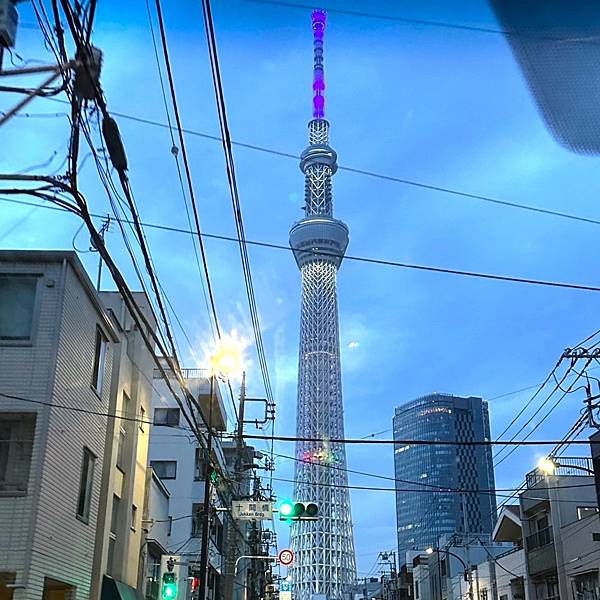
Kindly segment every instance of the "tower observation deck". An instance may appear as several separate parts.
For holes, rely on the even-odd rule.
[[[325,117],[325,83],[323,65],[323,41],[326,19],[325,11],[315,10],[312,15],[314,42],[313,117],[309,124],[309,145],[301,156],[300,167],[305,176],[305,216],[290,229],[290,243],[302,277],[301,319],[297,407],[297,436],[320,441],[299,441],[296,446],[295,499],[316,501],[320,508],[320,520],[293,522],[290,543],[297,556],[291,572],[295,600],[311,600],[314,595],[324,595],[330,600],[340,600],[356,577],[355,556],[345,451],[345,445],[328,441],[344,438],[344,430],[336,278],[349,241],[348,226],[333,217],[333,200],[331,180],[337,169],[337,155],[329,145],[329,124]]]

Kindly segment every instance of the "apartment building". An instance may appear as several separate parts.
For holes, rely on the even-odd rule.
[[[99,599],[104,579],[135,588],[141,542],[140,519],[144,498],[147,432],[145,423],[108,417],[112,414],[143,418],[144,411],[149,411],[149,367],[152,356],[145,351],[118,294],[98,294],[75,253],[59,251],[0,251],[0,596],[9,600],[60,600]],[[137,295],[136,300],[151,313],[144,295]]]
[[[600,596],[600,521],[591,459],[578,457],[559,457],[556,461],[552,474],[536,468],[526,476],[527,489],[519,495],[525,545],[527,576],[527,600],[554,600],[572,598],[576,600],[597,600]]]
[[[524,600],[526,596],[525,584],[526,574],[526,558],[524,546],[523,529],[520,513],[520,506],[516,504],[510,504],[503,507],[498,517],[492,536],[493,540],[497,542],[509,542],[513,544],[512,548],[497,556],[495,574],[496,578],[495,587],[497,594],[497,600]]]
[[[150,439],[149,464],[169,493],[172,524],[166,550],[168,554],[180,556],[179,600],[184,600],[193,598],[192,578],[200,573],[201,547],[205,483],[212,471],[208,465],[202,450],[184,418],[179,407],[157,369],[154,375],[152,406],[153,431]],[[218,384],[214,379],[212,384],[208,371],[200,369],[184,369],[183,374],[189,388],[206,418],[211,414],[214,431],[223,432],[227,427],[227,417]],[[211,516],[209,549],[208,598],[213,599],[220,597],[224,567],[224,532],[225,510],[217,510]],[[221,446],[216,439],[213,445],[213,458],[225,471],[226,461]],[[218,508],[225,509],[217,489],[223,482],[214,481],[211,503]],[[202,419],[197,411],[196,420],[200,423]]]

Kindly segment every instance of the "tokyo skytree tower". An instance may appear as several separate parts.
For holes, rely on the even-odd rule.
[[[295,224],[290,231],[290,241],[302,278],[301,320],[297,410],[297,437],[320,440],[297,442],[294,500],[318,502],[320,520],[293,522],[291,533],[291,546],[297,555],[291,571],[294,600],[311,600],[314,595],[324,595],[330,600],[340,600],[356,578],[355,554],[346,465],[345,445],[328,441],[344,438],[336,276],[348,244],[348,227],[341,221],[334,218],[331,179],[337,169],[337,155],[329,145],[329,123],[324,117],[324,98],[323,41],[326,19],[325,11],[317,10],[312,13],[312,26],[314,34],[313,118],[309,123],[309,145],[301,156],[300,167],[305,176],[305,217]]]

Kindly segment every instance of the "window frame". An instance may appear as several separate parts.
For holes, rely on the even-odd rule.
[[[39,320],[41,298],[40,289],[40,281],[44,275],[40,273],[14,272],[2,272],[0,275],[0,281],[2,278],[25,279],[34,279],[35,281],[31,323],[30,333],[27,339],[13,339],[0,337],[0,346],[33,346],[36,342]]]
[[[93,490],[96,455],[87,447],[83,446],[83,456],[80,471],[80,480],[77,498],[76,518],[85,524],[89,524],[89,517],[91,506],[91,501]],[[87,471],[84,482],[84,466],[87,458]],[[80,506],[82,502],[82,492],[84,492],[82,512],[80,514]]]
[[[153,425],[158,426],[176,427],[179,426],[181,418],[181,410],[176,407],[157,407],[154,409],[153,420]],[[157,413],[160,411],[164,411],[165,417],[163,421],[157,421]],[[173,414],[177,413],[177,418],[176,422],[170,423],[168,414]]]
[[[37,412],[7,412],[0,413],[0,423],[6,425],[8,430],[8,439],[0,441],[0,445],[5,445],[6,449],[3,480],[0,480],[0,497],[26,496],[28,494],[33,460],[33,449],[36,432]],[[23,479],[6,481],[7,474],[16,469]],[[30,438],[22,437],[26,434],[30,435]],[[27,463],[22,463],[25,458]]]
[[[198,538],[202,536],[202,531],[204,523],[203,520],[203,503],[199,502],[192,504],[191,526],[190,533],[190,537],[194,538]]]
[[[583,506],[577,506],[576,513],[577,511],[577,520],[579,521],[584,519],[595,514],[597,515],[600,512],[598,506],[591,505],[589,506],[581,505]],[[586,514],[582,514],[582,511],[590,511]]]
[[[111,513],[110,528],[109,533],[113,534],[116,538],[118,531],[119,519],[120,517],[121,499],[118,495],[113,493],[112,503],[111,508]]]
[[[106,366],[106,357],[108,349],[108,339],[99,325],[96,325],[96,333],[94,341],[94,357],[92,365],[92,372],[91,387],[101,398],[103,391]]]
[[[177,460],[169,460],[165,459],[165,460],[159,459],[161,460],[151,460],[150,465],[153,470],[157,476],[161,481],[166,480],[175,480],[177,477]],[[155,467],[157,463],[165,464],[170,463],[175,465],[175,471],[174,476],[165,476],[161,477]]]
[[[194,465],[194,482],[202,481],[206,481],[208,474],[208,466],[207,462],[204,458],[204,450],[197,446],[195,450]]]

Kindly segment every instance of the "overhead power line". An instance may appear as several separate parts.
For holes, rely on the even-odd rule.
[[[357,262],[400,268],[485,279],[532,285],[596,292],[600,292],[600,287],[588,285],[502,275],[415,264],[391,260],[349,255],[345,255],[344,259]],[[143,227],[189,235],[198,235],[187,229],[144,222],[139,222]],[[245,239],[244,244],[290,252],[294,249],[287,245]],[[202,232],[201,237],[208,239],[212,239],[239,243],[240,239],[236,237]],[[16,201],[0,197],[0,201],[6,201],[34,206],[44,207],[46,206],[40,204]],[[324,250],[312,251],[303,249],[303,252],[311,252],[321,255],[332,254]],[[23,190],[12,190],[0,189],[0,193],[24,193]],[[106,216],[99,213],[89,213],[96,218],[102,218]],[[54,207],[45,207],[52,210],[65,210]],[[126,224],[131,221],[122,219]]]
[[[444,490],[421,489],[419,490],[391,487],[386,487],[364,486],[353,485],[324,483],[312,482],[313,485],[328,487],[357,490],[411,493],[440,494],[448,493]],[[587,488],[595,487],[595,483],[590,483],[571,486],[560,486],[563,487]],[[289,483],[299,483],[297,479],[274,478],[274,480]],[[534,499],[547,500],[547,498],[536,498],[527,496],[528,499]],[[501,497],[511,498],[515,495],[505,496],[501,494],[497,494]],[[515,492],[521,491],[520,489],[516,489]],[[539,490],[548,488],[537,488]],[[530,490],[535,493],[536,490]],[[553,490],[557,488],[549,488]]]
[[[395,176],[340,164],[338,170],[365,176],[399,184],[469,199],[507,207],[589,224],[600,225],[600,220],[573,214],[505,200],[482,194],[477,194],[451,188]],[[260,145],[247,143],[231,140],[231,145],[273,155],[296,160],[300,160],[300,155],[282,151]],[[121,112],[111,111],[112,115],[138,123],[168,129],[172,129],[169,124]],[[213,135],[195,130],[184,128],[183,132],[189,135],[215,141],[223,141],[220,136]],[[60,103],[65,103],[65,101],[52,97],[46,99]]]
[[[473,493],[487,495],[494,495],[501,492],[513,492],[521,488],[495,488],[491,489],[479,488],[457,488],[397,478],[380,474],[346,468],[338,465],[318,462],[276,453],[275,456],[284,458],[298,462],[312,464],[325,469],[340,470],[350,474],[354,474],[413,486],[419,486],[423,490],[411,488],[411,491],[432,491],[448,493]],[[562,490],[571,487],[568,485],[566,486],[556,486]],[[573,487],[582,487],[582,485],[576,485]],[[537,490],[542,489],[538,487]]]
[[[405,440],[361,438],[334,438],[325,440],[329,443],[350,444],[354,445],[363,444],[404,445],[449,446],[531,446],[554,445],[563,443],[563,440],[477,440],[465,441],[443,440]],[[274,440],[284,442],[315,442],[322,443],[325,441],[321,438],[289,436],[275,436]],[[267,436],[255,434],[244,434],[244,439],[271,439],[271,436]],[[571,444],[589,445],[589,440],[572,440]],[[224,439],[229,439],[230,436],[220,436]]]
[[[413,18],[380,13],[342,9],[325,5],[319,3],[318,7],[330,13],[363,18],[391,21],[411,25],[418,25],[480,33],[492,34],[497,36],[522,37],[548,42],[561,43],[570,42],[580,44],[596,45],[598,43],[593,35],[583,39],[579,37],[575,38],[558,35],[553,35],[532,30],[504,30],[496,28],[434,20]],[[313,9],[318,5],[302,3],[290,2],[282,0],[245,0],[253,3],[290,8],[307,9]]]

